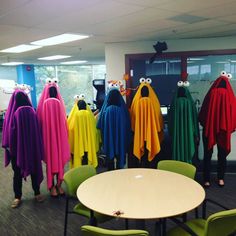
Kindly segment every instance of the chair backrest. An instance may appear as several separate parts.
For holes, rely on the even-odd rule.
[[[142,230],[110,230],[97,227],[88,225],[85,225],[81,227],[81,231],[83,236],[147,236],[150,234],[146,231]]]
[[[233,210],[227,210],[219,212],[216,213],[209,216],[206,223],[205,232],[204,236],[228,236],[233,233],[235,233],[236,235],[236,209],[231,209]]]
[[[185,162],[173,160],[161,160],[163,161],[159,161],[157,165],[157,169],[170,171],[173,172],[180,174],[181,174],[190,178],[193,179],[195,178],[196,171],[196,167],[193,165]]]
[[[74,197],[76,197],[76,191],[80,184],[90,177],[96,175],[96,169],[91,165],[85,165],[71,169],[64,174],[64,180],[66,187],[66,192],[67,196]]]

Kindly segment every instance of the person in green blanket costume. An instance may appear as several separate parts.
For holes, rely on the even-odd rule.
[[[199,141],[199,131],[196,107],[192,97],[188,89],[189,83],[188,81],[182,82],[184,81],[178,81],[178,88],[172,100],[170,108],[169,115],[168,130],[172,140],[172,159],[189,163],[192,163],[192,160],[196,151],[197,144]]]

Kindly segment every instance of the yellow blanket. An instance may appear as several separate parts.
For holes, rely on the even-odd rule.
[[[139,159],[144,155],[144,146],[146,141],[146,147],[148,151],[148,160],[152,161],[156,154],[158,154],[160,150],[160,144],[163,138],[163,118],[161,113],[160,104],[158,99],[154,91],[148,83],[142,83],[139,87],[131,105],[131,125],[134,132],[134,147],[133,152],[135,156]],[[149,97],[141,97],[141,90],[143,86],[147,86],[149,91]]]

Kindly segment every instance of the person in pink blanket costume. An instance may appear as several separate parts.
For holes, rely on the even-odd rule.
[[[66,119],[66,115],[64,102],[60,94],[58,86],[58,79],[47,79],[46,84],[42,92],[39,102],[37,110],[37,114],[39,122],[41,127],[43,140],[44,152],[46,166],[47,178],[47,186],[50,191],[51,197],[56,197],[59,195],[64,195],[64,191],[61,186],[62,180],[63,182],[64,168],[65,164],[70,160],[70,150],[68,140],[68,131]]]

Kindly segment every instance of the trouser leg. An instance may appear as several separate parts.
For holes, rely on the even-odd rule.
[[[34,194],[35,196],[40,194],[40,187],[38,183],[37,182],[37,176],[33,174],[31,176],[31,180],[33,191],[34,189]]]
[[[213,147],[212,149],[208,149],[208,142],[207,138],[203,135],[203,142],[204,150],[203,167],[203,177],[205,182],[209,182],[210,181],[211,165],[211,160],[213,151]]]
[[[108,170],[114,170],[115,168],[114,159],[111,159],[107,158],[107,166]]]
[[[225,150],[218,145],[217,146],[218,150],[218,154],[217,156],[218,160],[217,165],[217,175],[218,179],[224,179],[225,172],[226,168],[226,160],[227,154]]]
[[[16,158],[14,157],[12,157],[11,161],[13,172],[14,170],[13,181],[13,189],[15,196],[15,198],[21,199],[22,193],[22,180],[21,171],[19,167],[17,166],[16,162]]]

